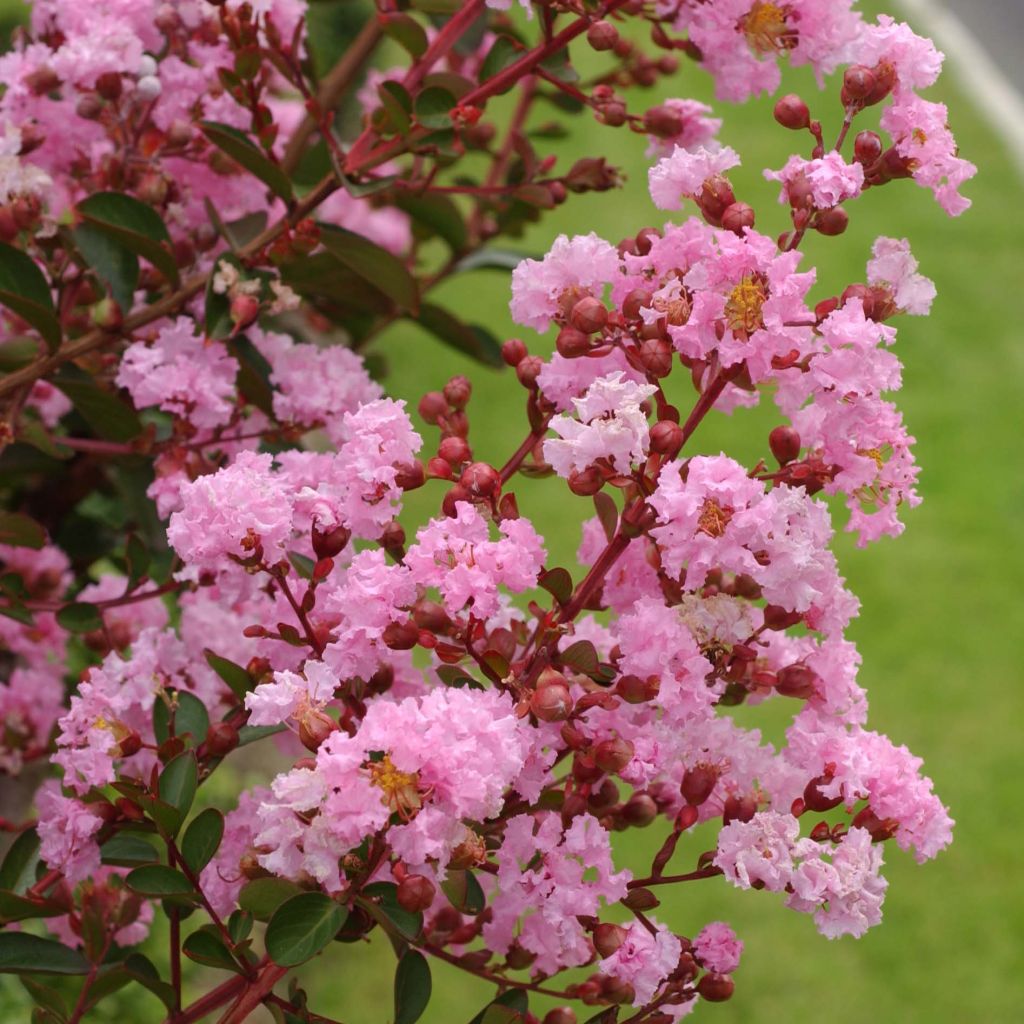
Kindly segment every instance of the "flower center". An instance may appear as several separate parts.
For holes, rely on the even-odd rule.
[[[664,316],[668,324],[674,326],[681,326],[686,324],[689,319],[692,308],[688,294],[676,283],[674,288],[665,290],[668,294],[656,295],[652,301],[652,308]]]
[[[723,507],[715,498],[705,498],[699,514],[697,532],[702,532],[713,538],[720,538],[724,533],[734,513],[733,509],[727,506]]]
[[[417,773],[403,772],[396,767],[386,753],[379,761],[373,762],[368,766],[372,783],[383,791],[383,801],[392,812],[396,812],[403,818],[411,818],[423,805],[418,787],[419,779]]]
[[[797,33],[787,25],[788,5],[775,4],[769,0],[756,0],[747,14],[739,19],[739,28],[744,34],[752,50],[757,54],[770,54],[794,48],[797,44]]]
[[[730,292],[725,304],[725,317],[728,325],[735,334],[749,337],[751,333],[764,327],[762,308],[768,296],[765,283],[761,275],[744,275],[736,286]]]

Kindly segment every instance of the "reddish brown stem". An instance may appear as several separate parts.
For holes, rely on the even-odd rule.
[[[253,1010],[260,1005],[271,992],[274,985],[288,973],[289,968],[268,963],[260,972],[256,980],[249,983],[236,1002],[220,1019],[219,1024],[242,1024]]]
[[[245,978],[236,976],[218,986],[179,1013],[168,1018],[165,1024],[193,1024],[236,997],[247,983]]]
[[[710,866],[689,873],[669,876],[656,875],[635,879],[627,884],[627,888],[633,888],[648,887],[656,885],[680,883],[714,877],[723,874],[722,868]]]

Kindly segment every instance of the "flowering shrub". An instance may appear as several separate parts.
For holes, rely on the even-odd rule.
[[[598,1008],[592,1021],[662,1024],[731,995],[744,943],[720,920],[682,937],[656,919],[662,887],[698,882],[773,891],[830,937],[861,934],[881,920],[887,840],[926,861],[949,844],[952,823],[915,756],[869,728],[857,650],[844,633],[858,609],[831,550],[833,508],[862,545],[903,531],[902,513],[918,503],[912,438],[887,394],[901,385],[894,318],[927,313],[935,293],[903,239],[877,238],[864,277],[816,301],[800,246],[808,231],[839,237],[860,194],[909,177],[957,216],[973,166],[958,156],[943,106],[921,97],[943,62],[932,44],[888,17],[866,22],[848,0],[629,0],[380,4],[331,65],[312,60],[303,0],[36,1],[28,31],[0,61],[0,253],[2,454],[0,770],[29,780],[32,763],[53,765],[30,810],[3,821],[14,838],[0,871],[0,970],[24,975],[41,1021],[79,1021],[120,987],[137,983],[163,1001],[170,1024],[189,1024],[215,1011],[234,1024],[265,1003],[287,1021],[318,1021],[298,983],[274,989],[298,965],[379,930],[397,952],[394,1021],[414,1024],[430,999],[430,959],[440,959],[496,985],[479,1021],[531,1021],[530,992]],[[540,101],[647,137],[652,203],[680,218],[615,244],[594,234],[558,238],[543,259],[515,258],[493,244],[578,193],[616,187],[617,170],[599,155],[560,169],[527,127]],[[740,162],[705,105],[682,98],[639,111],[631,91],[678,72],[677,51],[712,74],[719,99],[737,101],[779,87],[779,63],[808,64],[837,98],[835,144],[799,95],[780,97],[773,116],[801,144],[782,168],[766,170],[792,223],[777,239],[762,233],[727,175]],[[473,458],[471,382],[460,375],[419,403],[429,440],[373,377],[359,352],[386,326],[403,318],[506,375],[525,400],[524,437],[500,467]],[[523,327],[556,334],[550,359],[428,300],[440,280],[492,266],[511,268],[511,313]],[[516,475],[556,475],[594,511],[582,529],[579,580],[548,558],[541,529],[513,493]],[[697,447],[695,435],[707,415],[755,406],[764,396],[780,414],[755,465]],[[221,809],[200,789],[222,762],[259,742],[264,779]],[[657,828],[665,837],[646,874],[617,868],[613,832]],[[793,709],[781,746],[738,724],[728,709],[772,700]],[[229,974],[189,1005],[182,1001],[182,956]],[[406,491],[436,489],[438,515],[409,532],[398,521]],[[605,53],[606,71],[584,83],[570,60],[569,44]],[[156,927],[170,939],[167,973],[134,948]],[[42,974],[81,975],[70,1011]],[[385,36],[408,58],[385,70],[370,61]],[[508,123],[487,117],[491,99],[513,94]],[[707,841],[694,863],[680,842],[694,832]],[[569,1004],[547,1012],[545,1024],[576,1021]],[[854,123],[880,105],[880,133]]]

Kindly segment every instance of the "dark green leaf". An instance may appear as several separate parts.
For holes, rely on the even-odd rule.
[[[395,205],[410,215],[415,224],[422,225],[427,236],[436,235],[444,239],[454,252],[460,252],[467,246],[467,231],[462,215],[454,202],[445,195],[417,195],[399,192],[395,200]]]
[[[430,970],[426,959],[419,951],[411,949],[406,951],[397,964],[394,985],[395,1024],[413,1024],[420,1019],[429,1002],[432,986]]]
[[[102,863],[110,865],[133,867],[142,864],[150,864],[158,861],[159,857],[153,845],[139,835],[126,832],[119,832],[106,841],[101,848]]]
[[[229,341],[228,348],[239,363],[239,371],[237,379],[238,389],[247,400],[270,418],[274,418],[273,401],[273,393],[269,380],[271,368],[268,362],[248,338],[243,336],[238,336]]]
[[[150,206],[127,194],[114,192],[95,193],[78,204],[77,210],[85,220],[135,254],[147,260],[164,274],[169,281],[176,284],[178,280],[178,269],[172,252],[170,235],[160,215]]]
[[[241,909],[251,914],[256,920],[267,921],[284,901],[301,892],[298,885],[285,879],[270,877],[265,877],[249,881],[241,890],[238,902]]]
[[[38,358],[40,353],[38,339],[25,336],[11,338],[0,343],[0,371],[7,372],[23,368]],[[0,257],[2,257],[2,249],[0,249]]]
[[[287,201],[291,201],[293,197],[292,185],[285,173],[265,155],[263,151],[242,132],[230,126],[209,121],[202,121],[199,126],[210,142],[263,182],[277,195]]]
[[[316,563],[313,559],[296,552],[289,552],[288,555],[289,560],[296,571],[303,579],[310,580],[312,576]]]
[[[26,547],[37,550],[41,549],[46,541],[46,530],[26,514],[0,511],[0,543],[17,547]]]
[[[270,736],[278,734],[286,730],[288,726],[282,725],[272,726],[251,726],[247,725],[242,727],[238,730],[239,736],[239,742],[238,746],[242,747]]]
[[[318,892],[303,892],[291,897],[278,907],[268,923],[265,938],[267,953],[275,964],[286,967],[297,966],[319,953],[335,936],[347,918],[346,910],[325,894]]]
[[[594,1015],[587,1019],[586,1024],[616,1024],[619,1014],[619,1007],[611,1006],[599,1011]]]
[[[421,307],[416,321],[445,344],[486,365],[500,367],[504,365],[499,344],[494,336],[484,329],[475,325],[467,325],[442,307],[429,303],[424,303]]]
[[[72,233],[75,245],[87,263],[106,285],[111,295],[125,313],[131,310],[134,302],[134,294],[139,285],[140,269],[137,255],[117,239],[91,222],[83,221]]]
[[[149,551],[137,534],[131,534],[126,541],[125,550],[125,560],[128,577],[128,590],[134,589],[146,574],[149,568],[151,560]]]
[[[460,272],[481,269],[511,271],[524,259],[531,258],[529,254],[497,248],[484,248],[469,254],[458,263],[456,270]]]
[[[567,603],[571,597],[573,589],[572,579],[568,571],[560,567],[556,567],[542,574],[538,580],[539,585],[553,595],[557,601],[563,605]]]
[[[446,685],[454,687],[468,687],[476,689],[483,689],[483,685],[463,668],[455,665],[443,665],[435,667],[435,673]]]
[[[338,227],[321,225],[321,239],[326,249],[347,268],[362,277],[404,309],[415,311],[418,304],[418,295],[416,282],[403,263],[395,256],[362,236]]]
[[[26,897],[5,891],[0,891],[0,923],[38,918],[51,917],[66,913],[66,909],[50,903],[31,900]]]
[[[161,799],[176,809],[183,818],[187,815],[195,795],[198,783],[198,768],[194,752],[186,750],[171,760],[161,772],[159,780],[159,794]]]
[[[183,859],[193,874],[198,875],[217,852],[224,833],[224,816],[217,808],[207,808],[192,821],[184,835],[180,847]]]
[[[129,887],[140,894],[159,898],[167,896],[190,895],[194,892],[192,885],[184,874],[168,866],[158,864],[138,867],[128,873],[125,880]]]
[[[254,919],[253,915],[244,911],[235,910],[231,914],[227,923],[227,927],[232,939],[236,944],[241,942],[247,938],[252,930]]]
[[[382,25],[384,33],[397,42],[415,58],[419,57],[427,50],[428,42],[426,33],[419,23],[407,15],[392,14],[382,18]]]
[[[422,11],[429,14],[450,15],[458,11],[464,0],[411,0],[411,6],[415,9]]]
[[[377,111],[374,118],[374,127],[383,134],[406,134],[411,126],[410,110],[402,100],[407,100],[411,107],[411,100],[402,86],[395,82],[383,82],[377,86],[377,93],[383,112]]]
[[[36,866],[39,862],[40,841],[35,828],[24,831],[15,839],[7,853],[0,868],[0,888],[14,893],[21,894],[34,883]]]
[[[501,35],[495,40],[488,52],[481,67],[480,74],[480,81],[483,82],[493,77],[515,62],[521,55],[523,51],[522,45],[509,36]],[[516,81],[510,81],[509,85],[501,91],[506,91],[514,85]]]
[[[253,688],[253,682],[246,669],[227,659],[216,654],[208,648],[204,650],[205,660],[221,679],[232,691],[239,700],[244,700],[245,695]]]
[[[141,985],[160,999],[168,1010],[174,1009],[175,1001],[175,994],[172,986],[162,980],[153,964],[142,954],[132,953],[125,960],[119,967],[128,972],[132,980]]]
[[[364,887],[363,892],[364,898],[359,902],[389,934],[393,934],[406,941],[414,941],[422,931],[423,920],[422,914],[410,912],[401,907],[397,900],[397,886],[387,882],[376,882]]]
[[[416,118],[419,124],[426,128],[436,130],[448,128],[451,124],[450,112],[457,104],[455,96],[446,89],[438,86],[432,86],[425,89],[417,95],[414,101],[414,110]]]
[[[482,912],[486,904],[485,896],[479,883],[473,873],[467,870],[460,870],[450,869],[446,879],[442,884],[442,889],[454,907],[464,914],[476,915]]]
[[[75,975],[88,973],[91,967],[89,961],[79,952],[51,939],[44,939],[26,932],[0,932],[0,973],[52,974]]]
[[[40,332],[51,351],[55,351],[61,341],[61,329],[55,311],[49,285],[45,277],[33,259],[23,252],[7,244],[0,244],[0,304],[6,306]]]
[[[179,690],[176,694],[176,708],[174,712],[174,727],[176,736],[182,736],[191,735],[196,746],[204,740],[209,726],[209,717],[205,705],[196,697],[187,691]]]
[[[550,54],[542,61],[540,66],[551,75],[564,83],[571,84],[579,81],[580,76],[570,63],[567,50],[563,48]]]
[[[84,633],[96,631],[103,628],[103,619],[99,608],[95,605],[83,602],[78,602],[65,605],[56,612],[56,621],[62,628],[75,633]]]
[[[51,379],[53,384],[63,392],[92,430],[103,439],[122,442],[130,441],[143,431],[142,424],[133,408],[115,394],[100,387],[95,380],[84,372],[66,365]]]
[[[57,1016],[62,1021],[67,1020],[69,1013],[68,1007],[62,995],[57,990],[41,984],[31,978],[22,976],[19,980],[37,1005],[49,1010]]]
[[[230,970],[236,973],[243,973],[241,968],[220,937],[203,928],[187,936],[181,949],[189,958],[198,963],[220,969]]]

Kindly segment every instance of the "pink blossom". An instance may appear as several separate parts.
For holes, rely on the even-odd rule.
[[[649,443],[649,432],[646,413],[639,406],[657,390],[652,384],[640,385],[625,379],[620,371],[594,381],[582,398],[573,399],[578,419],[562,415],[552,418],[550,427],[561,439],[545,441],[543,450],[545,458],[560,476],[567,477],[575,470],[582,471],[601,459],[606,460],[617,473],[628,475],[633,465],[646,459]]]
[[[917,272],[919,262],[911,255],[909,242],[905,239],[900,240],[879,236],[872,245],[872,258],[867,265],[867,279],[870,284],[890,288],[898,309],[913,315],[927,315],[936,294],[936,288],[932,281]]]
[[[765,179],[782,182],[783,186],[779,198],[779,202],[788,202],[791,188],[795,182],[805,182],[810,189],[811,198],[815,207],[822,209],[830,208],[859,195],[864,184],[864,169],[860,163],[847,164],[838,152],[832,151],[821,158],[807,160],[793,154],[780,171],[764,170]]]
[[[184,418],[200,429],[224,425],[230,418],[235,396],[235,380],[238,370],[238,362],[229,355],[222,343],[196,337],[193,319],[180,317],[158,333],[153,343],[135,342],[126,349],[116,378],[118,385],[129,390],[137,409],[155,406]]]
[[[635,994],[633,1005],[638,1006],[645,1004],[653,998],[661,984],[678,965],[683,950],[679,938],[652,918],[647,919],[657,930],[653,936],[642,923],[634,921],[627,927],[625,939],[615,952],[600,961],[599,966],[602,973],[632,986]]]
[[[738,967],[744,943],[738,939],[732,928],[724,922],[711,922],[704,927],[693,940],[692,951],[706,969],[718,973],[731,973]]]
[[[25,761],[39,757],[46,753],[53,728],[63,710],[65,693],[59,670],[52,664],[44,668],[14,667],[6,681],[0,682],[0,721],[4,724],[0,735],[0,769],[12,775],[18,775]]]
[[[106,631],[113,647],[119,649],[130,645],[144,629],[162,629],[168,622],[167,608],[159,597],[147,600],[135,601],[102,609],[102,615]],[[76,598],[79,602],[93,603],[116,600],[125,596],[128,584],[127,578],[108,573],[101,576],[98,582],[83,588]]]
[[[44,425],[50,428],[55,427],[62,417],[72,409],[72,403],[62,392],[49,382],[44,380],[38,380],[33,383],[32,389],[26,401],[26,405],[36,411]]]
[[[259,685],[245,697],[245,706],[250,712],[249,725],[277,725],[291,718],[297,719],[308,709],[319,710],[332,700],[339,681],[334,673],[323,662],[309,661],[304,665],[303,676],[290,671],[279,671],[274,674],[272,682]]]
[[[215,857],[204,869],[200,877],[200,882],[203,892],[217,913],[227,917],[235,908],[238,894],[248,880],[242,873],[239,866],[241,858],[252,850],[254,833],[257,825],[257,812],[260,805],[270,797],[270,791],[260,786],[241,794],[236,808],[225,815],[224,835]]]
[[[712,151],[702,146],[692,151],[676,146],[670,155],[662,158],[649,170],[648,179],[649,191],[653,202],[659,209],[668,210],[681,209],[684,197],[692,198],[699,193],[705,181],[741,163],[738,154],[728,146]]]
[[[104,820],[86,804],[78,800],[63,796],[57,781],[49,780],[42,785],[35,796],[39,819],[37,827],[41,844],[40,856],[50,868],[62,871],[68,882],[73,885],[88,877],[100,868],[100,850],[93,838],[102,826]]]
[[[583,395],[596,380],[619,372],[625,378],[641,385],[646,381],[644,375],[630,365],[618,347],[604,355],[596,357],[568,359],[555,352],[543,366],[538,378],[538,385],[545,398],[552,402],[560,413],[572,408],[573,400]]]
[[[693,99],[670,98],[660,104],[681,119],[681,130],[673,137],[648,136],[649,142],[646,156],[669,156],[676,145],[690,151],[711,144],[721,128],[722,123],[721,119],[707,116],[713,114],[710,106]]]
[[[877,24],[865,24],[854,48],[851,62],[863,64],[873,68],[879,65],[890,67],[896,74],[899,87],[904,90],[924,89],[934,84],[940,74],[944,57],[930,39],[916,35],[906,23],[896,22],[890,15],[878,15]]]
[[[518,264],[512,273],[510,310],[514,321],[543,332],[560,313],[567,313],[576,300],[587,295],[601,295],[605,286],[613,281],[619,272],[619,256],[614,247],[592,232],[570,238],[560,234],[543,260],[525,259]]]
[[[792,879],[794,850],[799,834],[799,823],[792,815],[771,811],[759,811],[748,822],[734,821],[723,827],[719,833],[714,863],[724,871],[726,878],[739,888],[748,889],[760,882],[762,887],[775,892],[784,890]]]

